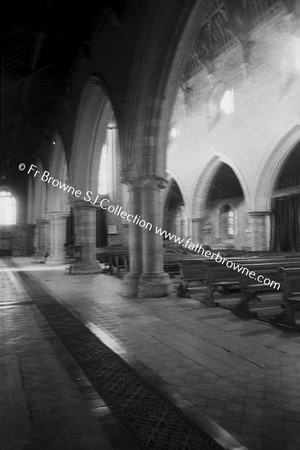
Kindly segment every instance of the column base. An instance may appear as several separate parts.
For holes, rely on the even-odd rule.
[[[32,257],[32,262],[38,262],[42,260],[44,261],[44,256],[41,254],[36,253],[36,255],[35,253]]]
[[[140,278],[140,274],[132,273],[128,273],[130,274],[125,275],[124,279],[122,283],[122,290],[121,295],[125,297],[137,297],[138,295],[138,289]]]
[[[61,265],[65,264],[65,258],[63,257],[52,257],[50,256],[46,258],[45,263],[48,265]],[[43,259],[45,259],[44,257]]]
[[[99,263],[97,262],[83,263],[85,262],[76,262],[72,264],[72,274],[87,274],[98,273],[102,272],[102,270]]]
[[[140,281],[138,287],[138,298],[154,298],[165,297],[170,295],[172,291],[172,282],[170,279],[168,274],[163,272],[164,273],[148,273],[144,274],[140,277]]]

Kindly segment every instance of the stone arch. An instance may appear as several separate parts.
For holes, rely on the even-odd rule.
[[[169,16],[170,3],[166,1],[157,3],[155,12],[150,9],[146,11],[148,24],[151,23],[151,28],[145,26],[145,33],[140,37],[135,56],[134,68],[131,76],[132,84],[129,88],[132,95],[128,96],[127,105],[128,114],[124,120],[126,131],[124,138],[124,150],[127,154],[123,176],[125,181],[136,178],[156,176],[160,178],[166,178],[166,157],[172,113],[178,91],[182,83],[191,48],[196,38],[206,2],[194,0],[190,2],[184,2],[174,5],[172,17]],[[158,51],[158,38],[161,44]]]
[[[246,223],[246,205],[249,205],[249,195],[247,185],[242,173],[236,165],[225,155],[216,153],[204,167],[201,171],[196,186],[193,198],[192,225],[192,234],[194,240],[209,245],[219,245],[229,247],[239,248],[248,244],[249,237],[244,235],[243,226],[237,225]],[[237,183],[234,189],[240,191],[240,195],[234,198],[211,197],[212,193],[211,188],[214,180],[221,169],[230,170],[230,177],[234,176]],[[220,232],[221,228],[220,219],[219,208],[225,202],[232,206],[235,205],[233,209],[234,213],[235,230],[234,235],[225,237],[224,233]]]
[[[28,224],[32,224],[33,223],[33,219],[34,199],[34,190],[32,176],[30,176],[28,177],[27,186],[27,222]]]
[[[198,177],[193,197],[192,217],[201,219],[205,217],[204,216],[205,207],[208,195],[212,180],[220,167],[223,163],[227,164],[232,169],[236,176],[241,186],[245,199],[246,205],[249,205],[249,190],[245,179],[242,173],[236,164],[229,158],[227,156],[220,153],[216,153],[208,163],[204,167],[201,171]]]
[[[83,194],[89,190],[96,193],[97,191],[98,172],[100,163],[101,150],[106,138],[106,129],[108,122],[114,117],[114,110],[109,96],[106,89],[101,81],[98,77],[93,76],[87,83],[83,90],[78,110],[72,147],[70,167],[70,176],[72,183],[76,189],[80,189]]]
[[[163,226],[166,231],[181,237],[185,236],[187,232],[187,201],[186,196],[184,190],[183,191],[175,178],[169,176],[169,182],[167,187],[164,192],[163,203]],[[180,194],[180,197],[177,196]]]
[[[255,211],[269,211],[271,207],[271,202],[272,194],[277,178],[284,163],[295,146],[300,140],[300,124],[296,124],[290,131],[283,136],[273,149],[268,152],[254,183],[253,195],[251,199],[251,208]]]
[[[83,90],[78,108],[70,160],[70,181],[72,186],[81,191],[81,198],[72,198],[74,215],[75,244],[81,247],[81,258],[79,263],[73,269],[73,273],[92,273],[100,271],[100,267],[96,259],[97,213],[97,209],[99,212],[98,192],[98,178],[102,149],[107,137],[107,125],[113,120],[117,122],[114,113],[115,110],[107,90],[101,80],[95,76],[91,76]]]
[[[182,195],[184,203],[187,209],[189,206],[188,199],[184,184],[183,183],[179,177],[172,171],[168,169],[167,177],[168,184],[166,188],[163,192],[163,200],[162,202],[163,210],[170,190],[171,184],[170,184],[172,180],[174,180],[178,186]]]
[[[47,194],[46,190],[46,184],[45,182],[41,182],[39,178],[33,178],[34,202],[33,219],[35,220],[43,218],[45,218],[46,214],[46,198]],[[40,171],[41,175],[44,171],[44,165],[42,160],[38,156],[36,163],[36,165]]]
[[[51,175],[60,182],[67,184],[68,178],[68,170],[67,163],[64,146],[63,142],[59,134],[54,134],[51,146],[51,152],[49,164],[49,171]],[[69,213],[68,193],[58,187],[47,185],[47,212],[59,212],[67,214]]]

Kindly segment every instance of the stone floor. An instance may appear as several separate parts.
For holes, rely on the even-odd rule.
[[[93,388],[71,355],[34,304],[22,285],[17,274],[7,269],[0,258],[0,378],[1,384],[0,393],[0,450],[22,449],[27,450],[84,450],[88,449],[115,450],[130,450],[135,449],[133,442],[115,420],[109,409]]]
[[[300,449],[300,335],[276,329],[267,324],[254,320],[245,321],[220,308],[209,308],[198,300],[177,298],[175,292],[170,298],[154,299],[127,299],[122,296],[122,281],[108,275],[65,275],[63,267],[53,267],[35,264],[29,259],[15,257],[14,261],[21,265],[50,292],[53,297],[63,304],[104,342],[145,375],[145,367],[152,382],[158,383],[161,389],[187,414],[213,434],[218,433],[230,441],[230,435],[247,448],[255,450],[296,450]],[[96,420],[77,386],[70,378],[67,368],[77,366],[59,341],[56,346],[64,348],[59,354],[49,337],[59,340],[18,283],[11,283],[6,279],[1,295],[1,301],[24,302],[11,308],[1,307],[4,319],[1,329],[1,359],[4,363],[4,380],[8,369],[16,379],[15,383],[23,383],[26,398],[14,400],[23,403],[25,416],[21,429],[16,418],[14,427],[22,430],[23,441],[34,435],[36,439],[52,436],[52,446],[32,447],[12,446],[3,448],[111,448],[118,448],[103,426],[94,428]],[[90,443],[80,443],[78,447],[59,446],[60,431],[66,421],[72,442],[73,430],[77,439],[91,439]],[[82,414],[79,418],[66,416],[63,412],[65,408]],[[66,406],[59,408],[58,401],[70,401],[70,408]],[[58,427],[51,430],[51,424],[56,421]],[[5,274],[15,280],[15,274]],[[46,406],[51,399],[52,409]],[[127,440],[127,448],[134,449]],[[106,442],[97,444],[96,439]],[[12,387],[8,382],[7,392]],[[39,409],[34,409],[37,402]]]

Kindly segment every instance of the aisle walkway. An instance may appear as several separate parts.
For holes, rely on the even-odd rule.
[[[131,450],[135,447],[125,431],[121,429],[104,402],[90,384],[81,369],[39,311],[22,285],[17,273],[7,269],[4,259],[0,261],[0,384],[0,446],[1,450],[42,450]]]
[[[28,259],[14,259],[19,264],[23,264],[33,277],[41,283],[54,298],[66,306],[104,342],[133,365],[136,370],[170,396],[181,409],[213,434],[223,431],[206,418],[211,418],[244,445],[253,450],[298,450],[300,446],[300,336],[275,329],[267,324],[239,319],[223,309],[208,308],[196,300],[176,298],[175,294],[168,299],[126,299],[121,296],[122,286],[121,281],[106,275],[66,276],[62,270],[43,270]],[[229,444],[235,442],[224,432],[223,437]]]

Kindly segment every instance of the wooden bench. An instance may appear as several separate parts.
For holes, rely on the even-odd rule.
[[[273,287],[260,283],[246,275],[243,275],[238,271],[215,262],[216,261],[211,261],[206,267],[207,295],[207,299],[210,304],[215,305],[213,296],[215,291],[219,287],[227,288],[232,287],[239,287],[243,294],[241,303],[236,307],[236,311],[249,311],[247,305],[252,299],[256,297],[257,293],[262,292],[272,291]],[[280,283],[281,276],[279,276],[279,267],[283,266],[288,267],[296,267],[300,262],[300,258],[275,258],[259,259],[237,260],[232,259],[233,262],[247,268],[249,272],[254,271],[257,275],[261,275],[275,281]]]
[[[272,292],[276,292],[281,290],[281,286],[283,279],[281,268],[283,265],[287,268],[297,267],[300,262],[298,258],[296,260],[290,259],[284,259],[284,260],[266,263],[252,264],[248,264],[247,267],[250,271],[254,271],[257,277],[260,275],[265,278],[269,278],[272,282],[269,284],[264,284],[263,282],[259,282],[255,279],[253,279],[246,275],[240,275],[239,279],[239,283],[241,294],[241,301],[231,310],[239,315],[243,315],[249,317],[255,317],[254,313],[249,310],[250,302],[255,299],[259,301],[261,300],[257,295]],[[279,283],[278,287],[273,283]]]
[[[120,246],[115,246],[115,248],[112,246],[101,251],[96,254],[96,259],[107,267],[104,271],[105,272],[121,277],[123,273],[129,271],[129,260],[128,249]]]
[[[284,304],[284,311],[280,314],[271,319],[271,322],[277,324],[282,324],[290,326],[299,328],[295,321],[295,316],[296,312],[300,311],[300,264],[299,267],[293,268],[281,268],[280,270],[282,277],[282,288]]]
[[[211,281],[218,285],[211,288],[208,298],[212,297],[214,292],[218,286],[221,286],[223,281],[223,286],[230,286],[227,282],[228,277],[232,277],[232,270],[218,263],[214,260],[208,259],[203,256],[196,256],[192,258],[190,257],[179,260],[181,277],[182,281],[177,290],[178,297],[190,298],[191,296],[188,287],[191,282],[199,282],[203,284]],[[245,259],[243,258],[232,258],[233,261],[242,265],[247,262],[249,262],[249,258]],[[207,267],[214,267],[214,268],[211,276],[209,272],[208,279],[207,278]],[[236,280],[239,278],[235,275]],[[225,279],[221,278],[225,276]],[[213,278],[216,277],[216,280]]]
[[[215,305],[213,295],[218,287],[222,287],[226,289],[232,287],[239,287],[244,294],[242,300],[242,305],[237,308],[243,310],[250,300],[256,296],[258,292],[264,292],[273,290],[272,286],[267,286],[252,279],[248,275],[243,275],[238,271],[211,260],[206,267],[207,299],[210,304]],[[270,258],[232,259],[233,262],[247,268],[249,272],[254,271],[258,275],[262,275],[266,278],[267,277],[276,282],[275,278],[282,279],[279,275],[279,268],[283,265],[290,267],[297,266],[300,262],[300,258],[291,259],[293,258],[274,258]]]
[[[163,264],[164,272],[168,273],[171,278],[177,277],[182,275],[181,269],[181,265],[180,261],[184,258],[193,259],[197,259],[197,255],[190,250],[185,248],[178,244],[172,244],[168,243],[163,245]]]
[[[227,288],[239,285],[240,273],[219,263],[214,260],[208,259],[204,257],[199,257],[197,258],[188,258],[180,260],[182,281],[177,290],[178,297],[183,297],[190,298],[189,283],[197,281],[202,283],[206,282],[207,286],[207,299],[210,304],[214,304],[214,300],[213,296],[215,291],[219,287]],[[288,258],[276,256],[264,257],[262,258],[258,257],[242,258],[232,258],[229,260],[241,266],[249,268],[249,271],[256,269],[252,266],[260,267],[262,265],[262,270],[265,270],[271,263],[277,270],[280,266],[288,264],[297,264],[300,262],[300,258]],[[253,283],[254,280],[248,279]]]
[[[225,288],[234,287],[239,285],[238,276],[237,272],[232,269],[218,263],[214,261],[214,262],[206,265],[206,274],[207,294],[206,298],[209,304],[216,306],[214,302],[214,293],[217,289],[219,287]]]
[[[177,296],[180,297],[191,298],[190,292],[188,287],[190,283],[195,281],[200,282],[203,284],[206,278],[206,267],[207,259],[198,257],[200,258],[185,259],[181,259],[180,262],[181,278],[181,282],[177,290]]]

